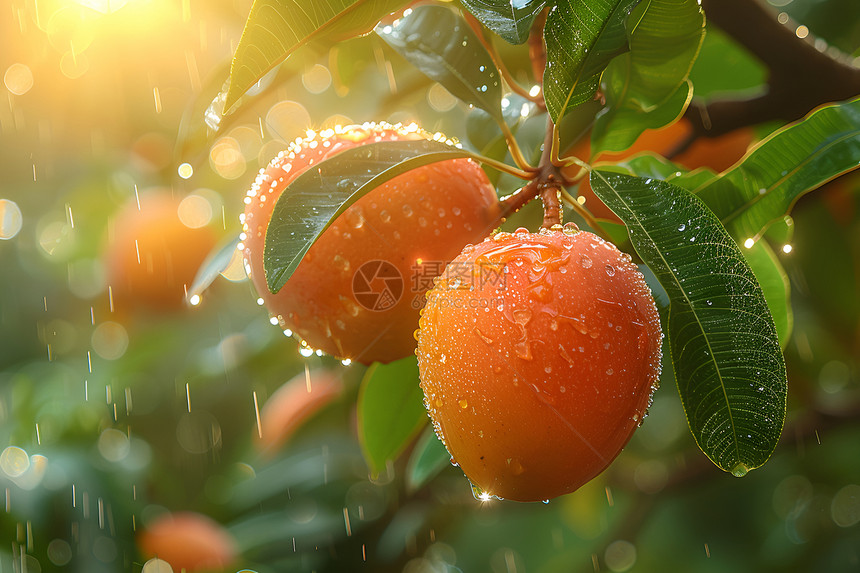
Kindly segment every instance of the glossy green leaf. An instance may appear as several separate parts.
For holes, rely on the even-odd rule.
[[[408,491],[413,492],[418,490],[424,486],[446,467],[450,466],[452,457],[443,444],[435,434],[432,427],[427,427],[417,442],[406,466],[406,483]]]
[[[815,111],[804,119],[779,130],[760,143],[739,163],[709,184],[699,189],[696,193],[719,217],[730,232],[740,241],[750,238],[757,240],[771,223],[785,216],[801,196],[843,173],[857,168],[860,163],[860,98],[846,103],[826,106]]]
[[[603,82],[608,106],[597,119],[591,135],[591,149],[594,154],[606,151],[622,151],[628,149],[647,129],[659,129],[671,123],[680,117],[692,99],[693,87],[689,81],[684,81],[664,102],[646,111],[634,103],[623,101],[628,98],[625,92],[633,86],[625,86],[627,70],[618,70],[620,66],[630,65],[624,61],[616,66],[617,59],[610,65]],[[627,58],[627,53],[619,58]]]
[[[375,364],[368,369],[362,380],[357,401],[357,416],[359,440],[366,460],[372,472],[376,474],[383,470],[388,462],[394,460],[410,442],[421,427],[427,423],[428,417],[423,401],[423,393],[419,384],[419,376],[416,356],[412,356],[387,364]]]
[[[696,0],[643,0],[633,11],[627,25],[630,52],[619,57],[610,64],[604,77],[603,87],[608,106],[597,118],[592,134],[592,149],[595,154],[601,151],[621,151],[630,147],[645,129],[657,129],[670,123],[683,113],[692,96],[692,86],[687,79],[700,48],[705,34],[704,14]]]
[[[689,76],[695,88],[696,98],[726,97],[727,92],[746,92],[735,97],[747,97],[754,91],[762,90],[767,79],[767,67],[746,49],[719,28],[708,24],[706,36]]]
[[[225,113],[236,104],[240,97],[269,71],[298,49],[314,40],[338,41],[370,32],[381,18],[408,3],[408,0],[255,0],[252,7],[232,62],[229,86],[224,104]]]
[[[637,177],[665,180],[670,180],[673,178],[680,177],[686,173],[686,168],[677,165],[659,155],[649,152],[644,152],[624,159],[614,165],[617,167],[613,169],[611,164],[605,164],[598,162],[595,166],[613,171],[621,172],[624,170]]]
[[[630,238],[638,254],[660,280],[671,301],[667,330],[675,376],[690,428],[700,448],[717,466],[738,476],[763,464],[775,449],[784,422],[787,391],[785,366],[775,325],[760,286],[740,250],[712,212],[697,198],[686,190],[665,182],[594,170],[590,179],[593,190],[627,225]]]
[[[237,246],[241,240],[236,236],[218,245],[206,258],[197,272],[192,284],[188,289],[187,296],[189,300],[194,296],[200,296],[211,284],[229,265],[233,257],[237,251]]]
[[[274,293],[281,289],[293,273],[312,244],[339,215],[364,195],[392,178],[423,165],[455,158],[468,157],[472,154],[442,142],[427,140],[411,141],[391,141],[368,144],[346,150],[318,164],[300,175],[289,184],[279,197],[268,226],[265,243],[264,264],[268,288]]]
[[[528,38],[533,22],[547,4],[546,0],[460,0],[464,7],[471,13],[485,26],[511,44],[523,44]]]
[[[555,124],[571,108],[593,99],[598,87],[601,74],[613,57],[628,50],[628,44],[624,24],[626,17],[639,0],[560,0],[549,12],[544,30],[547,53],[547,64],[544,74],[544,95],[548,111]]]
[[[408,16],[399,20],[397,24],[377,29],[377,34],[423,73],[446,88],[450,93],[469,104],[486,111],[501,122],[502,114],[500,102],[502,95],[500,74],[489,54],[467,24],[457,12],[442,6],[429,5],[415,8]]]
[[[700,168],[690,171],[685,167],[674,163],[667,159],[651,152],[643,152],[625,159],[614,165],[597,162],[596,167],[612,171],[625,172],[643,178],[662,180],[692,192],[714,180],[719,175],[708,168]]]
[[[793,325],[793,314],[790,303],[790,283],[786,271],[766,241],[759,241],[751,247],[745,247],[741,250],[760,285],[775,323],[781,347],[784,349],[790,338]]]

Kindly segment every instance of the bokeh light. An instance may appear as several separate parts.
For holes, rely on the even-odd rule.
[[[284,141],[291,141],[299,137],[303,137],[306,131],[312,124],[311,117],[304,105],[294,101],[281,101],[272,106],[268,111],[265,118],[264,127],[266,131],[271,137],[280,139]]]
[[[848,528],[860,523],[860,485],[853,484],[849,484],[838,491],[834,496],[831,505],[831,515],[835,524],[843,528]]]
[[[319,94],[330,88],[332,81],[332,77],[328,68],[320,64],[315,64],[302,75],[302,82],[306,90],[313,94]]]
[[[173,569],[169,563],[157,558],[153,558],[145,562],[143,566],[141,573],[174,573]]]
[[[122,431],[112,428],[108,428],[103,430],[98,439],[97,445],[99,453],[107,460],[111,462],[117,462],[121,461],[128,456],[130,449],[130,442],[128,436]]]
[[[182,199],[178,208],[178,215],[181,222],[186,226],[190,228],[198,228],[206,226],[211,222],[213,215],[213,210],[212,205],[206,197],[198,194],[191,194]]]
[[[20,231],[23,225],[23,218],[22,213],[18,205],[13,201],[5,199],[0,199],[0,240],[9,240],[15,237]]]
[[[15,478],[20,476],[26,472],[30,466],[30,457],[24,449],[16,446],[7,446],[0,455],[0,468],[8,477]]]
[[[77,79],[84,75],[89,69],[89,58],[83,53],[76,54],[71,51],[67,51],[62,56],[60,60],[60,68],[64,76],[70,79]]]
[[[34,78],[30,67],[22,63],[15,63],[8,67],[4,75],[4,84],[9,92],[18,96],[26,94],[34,85]]]
[[[75,55],[80,55],[90,46],[95,36],[94,25],[97,15],[93,11],[78,5],[69,5],[59,9],[52,14],[47,22],[46,31],[51,44],[56,49],[62,53],[69,53]]]
[[[187,163],[183,163],[179,165],[177,171],[178,175],[183,179],[189,179],[193,175],[194,171],[192,164]]]
[[[97,355],[106,360],[116,360],[122,357],[125,353],[129,344],[129,337],[126,328],[117,322],[107,321],[98,325],[93,332],[91,339],[92,346]]]
[[[61,567],[69,563],[73,556],[72,550],[70,544],[65,540],[57,538],[52,540],[48,543],[47,551],[48,557],[52,564],[56,566]]]
[[[245,173],[246,167],[246,161],[242,154],[240,146],[238,142],[235,138],[229,136],[225,136],[216,141],[210,151],[209,158],[211,167],[217,174],[226,179],[232,180],[240,177]]]
[[[631,543],[625,540],[616,540],[608,545],[605,552],[605,559],[607,567],[614,573],[621,573],[630,569],[636,564],[637,554],[635,546]]]
[[[446,112],[453,108],[459,100],[455,97],[446,89],[442,85],[437,83],[430,87],[430,88],[427,92],[427,100],[430,106],[437,112]]]

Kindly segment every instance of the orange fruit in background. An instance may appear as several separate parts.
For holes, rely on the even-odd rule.
[[[260,412],[261,429],[260,450],[269,453],[273,453],[290,439],[295,431],[320,410],[337,398],[343,391],[343,383],[336,372],[327,370],[314,370],[307,375],[303,372],[285,383],[270,396],[263,406]]]
[[[700,137],[682,152],[672,157],[671,161],[690,170],[705,167],[718,172],[724,171],[742,158],[754,140],[753,128],[745,127],[714,138]],[[629,149],[621,152],[605,152],[592,159],[592,163],[603,162],[619,163],[639,153],[650,152],[664,156],[674,152],[692,133],[693,128],[689,121],[683,118],[658,130],[646,130]],[[579,183],[578,194],[586,198],[585,206],[597,217],[620,223],[618,217],[598,199],[591,188],[587,178]],[[572,154],[581,159],[588,161],[591,154],[589,137],[586,133],[572,150]],[[577,172],[579,168],[568,168],[565,173],[572,174]]]
[[[187,289],[191,284],[200,266],[216,244],[217,236],[210,227],[189,228],[179,218],[180,200],[162,192],[141,193],[139,209],[137,200],[131,200],[122,208],[112,221],[106,252],[108,283],[111,288],[114,310],[177,310],[183,307]]]
[[[309,167],[344,150],[374,142],[418,139],[427,136],[417,128],[370,124],[325,131],[295,143],[264,170],[248,193],[243,221],[243,254],[250,277],[271,315],[276,317],[281,327],[298,335],[308,346],[338,357],[367,363],[393,361],[413,353],[415,346],[414,334],[425,291],[432,286],[432,280],[466,244],[484,238],[500,223],[500,205],[494,189],[480,166],[469,159],[457,159],[431,164],[406,172],[368,193],[338,217],[311,247],[285,286],[276,294],[270,293],[266,284],[263,259],[266,232],[276,201],[288,184]]]
[[[212,571],[223,570],[236,560],[237,552],[235,540],[223,526],[205,515],[193,512],[177,512],[165,514],[157,518],[138,535],[137,543],[140,551],[146,558],[156,557],[169,563],[177,573],[183,570],[190,572],[201,570]]]
[[[500,233],[464,251],[451,263],[427,297],[420,323],[417,354],[424,399],[438,436],[471,482],[488,495],[520,501],[546,500],[573,491],[603,471],[622,449],[644,417],[659,379],[662,335],[658,313],[649,288],[631,258],[597,236],[568,226],[562,231]]]

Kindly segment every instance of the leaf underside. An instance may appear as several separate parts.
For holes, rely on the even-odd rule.
[[[446,88],[449,92],[466,103],[485,110],[498,120],[502,121],[501,101],[502,91],[499,72],[489,54],[467,24],[457,12],[441,6],[430,5],[415,8],[412,13],[392,25],[378,28],[377,32],[381,38],[423,73]]]
[[[241,37],[232,61],[229,85],[224,104],[224,111],[228,113],[238,101],[240,97],[269,71],[298,49],[314,40],[338,41],[370,32],[381,18],[408,3],[408,0],[255,0],[252,6]]]
[[[523,44],[528,38],[533,22],[547,4],[546,0],[526,0],[522,1],[504,0],[460,0],[464,7],[471,13],[485,26],[511,44]]]

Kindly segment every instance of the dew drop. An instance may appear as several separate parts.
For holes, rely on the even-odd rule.
[[[684,224],[680,224],[678,228],[678,231],[684,231],[686,229],[686,225]]]
[[[525,468],[520,460],[516,458],[511,458],[508,463],[510,467],[512,474],[517,476],[522,474],[525,472]]]
[[[586,268],[586,269],[591,267],[593,263],[591,259],[591,258],[586,255],[581,255],[580,260],[579,262],[582,267],[582,268]]]
[[[338,254],[333,257],[333,263],[337,269],[343,272],[347,272],[350,268],[350,264],[348,260]]]
[[[605,267],[606,274],[611,277],[615,275],[616,270],[614,269],[616,268],[609,264],[608,263]]]
[[[568,235],[572,235],[581,232],[579,228],[574,222],[569,222],[564,224],[562,229],[564,233]]]
[[[468,403],[466,399],[463,399],[459,400],[459,405],[461,409],[465,409],[468,407]]]

